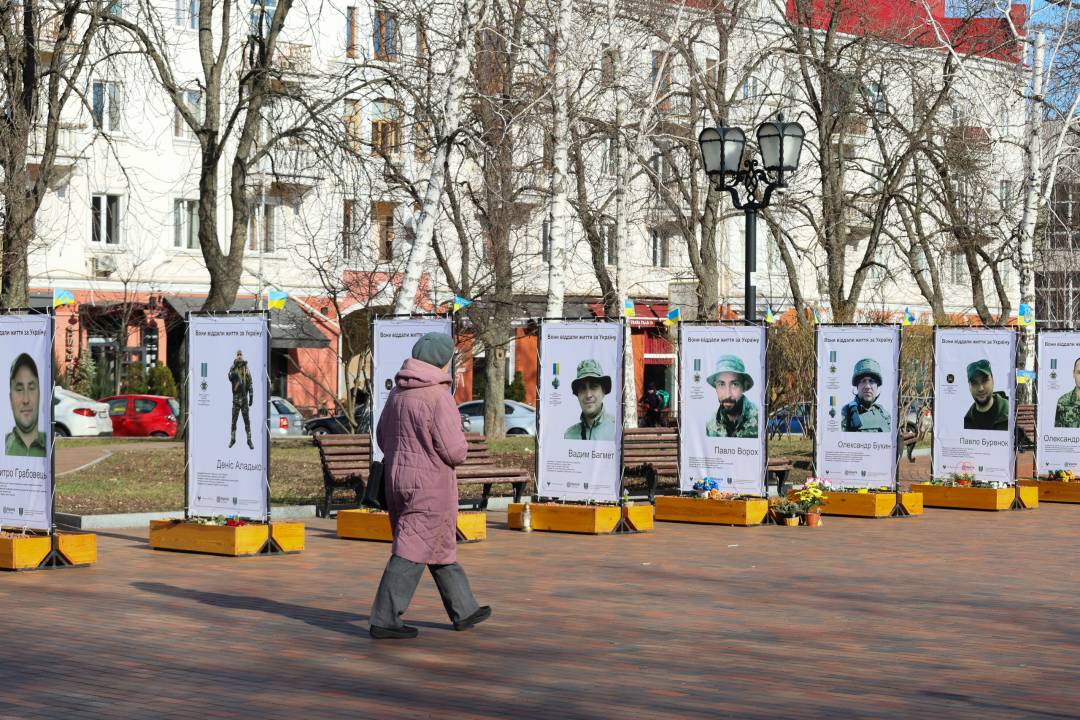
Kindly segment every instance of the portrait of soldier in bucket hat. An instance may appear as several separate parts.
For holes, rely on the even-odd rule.
[[[964,416],[964,428],[968,430],[1007,431],[1009,418],[1009,403],[1004,391],[994,392],[994,381],[990,361],[981,358],[967,365],[967,375],[970,391],[974,402]]]
[[[564,434],[564,439],[573,440],[602,441],[615,441],[616,418],[605,410],[604,399],[610,393],[612,385],[611,378],[604,373],[598,361],[591,359],[585,359],[578,364],[575,378],[571,385],[571,390],[578,400],[581,410],[580,421],[570,426]]]
[[[872,358],[865,358],[858,361],[853,368],[852,381],[855,396],[841,408],[841,432],[889,432],[891,428],[891,419],[889,413],[877,402],[883,382],[880,364]]]
[[[717,359],[714,372],[705,379],[715,389],[719,405],[717,411],[706,423],[706,436],[714,437],[758,438],[759,415],[758,406],[743,394],[753,386],[754,380],[745,370],[745,365],[741,359],[732,355],[724,355]]]

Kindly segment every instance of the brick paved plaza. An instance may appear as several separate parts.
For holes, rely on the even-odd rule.
[[[928,509],[925,517],[879,521],[826,517],[824,528],[737,528],[663,524],[651,535],[592,537],[507,531],[503,514],[492,513],[489,540],[459,550],[479,598],[495,607],[493,620],[463,634],[450,629],[431,581],[425,577],[408,618],[422,629],[416,641],[373,641],[366,636],[368,610],[389,546],[335,539],[332,521],[309,521],[307,551],[297,556],[237,559],[156,552],[147,548],[145,528],[99,534],[100,562],[94,568],[1,575],[0,718],[234,718],[470,718],[879,717],[1080,718],[1080,584],[1076,567],[1080,506],[1044,505],[1037,510],[998,514]]]

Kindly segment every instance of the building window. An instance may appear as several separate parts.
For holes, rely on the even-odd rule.
[[[200,90],[188,90],[182,92],[182,101],[197,119],[201,119],[201,103],[202,95]],[[194,133],[185,120],[179,108],[174,108],[174,136],[178,138],[193,139],[196,137]]]
[[[415,156],[417,160],[425,161],[429,159],[432,146],[432,141],[428,127],[425,123],[420,122],[416,122],[414,126],[415,144]]]
[[[604,139],[603,144],[603,148],[602,169],[605,174],[612,176],[617,176],[619,169],[619,145],[617,137],[613,136]]]
[[[651,233],[652,257],[652,265],[656,267],[667,267],[669,264],[669,238],[654,229]]]
[[[426,28],[423,22],[419,20],[416,31],[416,62],[418,66],[426,66],[428,62],[429,49]]]
[[[373,46],[375,59],[394,63],[397,59],[397,19],[395,14],[383,9],[379,9],[375,12],[373,31]]]
[[[120,129],[122,109],[121,88],[119,83],[102,80],[95,80],[92,84],[92,109],[94,126],[100,130],[114,132]]]
[[[109,194],[94,194],[92,198],[92,217],[91,242],[109,245],[120,245],[120,228],[121,196]]]
[[[865,95],[868,106],[871,112],[878,113],[886,112],[887,106],[883,89],[880,83],[876,82],[869,82],[864,85]]]
[[[346,139],[350,148],[354,151],[360,152],[363,140],[362,129],[361,101],[357,99],[346,99],[343,119],[345,127],[345,131]]]
[[[108,14],[117,17],[123,17],[123,5],[121,0],[110,0],[108,3],[107,10]]]
[[[655,91],[655,96],[657,100],[657,109],[661,111],[669,111],[672,106],[671,98],[672,74],[672,59],[670,54],[660,51],[653,51],[651,61],[650,84]]]
[[[276,248],[276,228],[275,224],[276,216],[275,206],[268,203],[262,203],[253,205],[250,211],[248,222],[248,250],[253,252],[266,253],[273,253]]]
[[[551,256],[550,221],[546,219],[542,222],[541,235],[541,253],[542,261],[546,263],[551,261]]]
[[[357,36],[358,8],[354,7],[346,7],[346,14],[345,37],[346,56],[350,58],[356,58],[358,54],[357,51]]]
[[[361,258],[360,246],[358,241],[359,235],[357,231],[359,220],[356,211],[357,205],[355,200],[346,198],[343,203],[342,231],[341,244],[344,258],[348,261]]]
[[[1070,329],[1080,324],[1080,272],[1071,271],[1035,272],[1035,298],[1036,320],[1046,328],[1061,329]]]
[[[175,23],[177,27],[195,30],[198,29],[199,0],[176,0],[175,7],[176,12],[175,19]]]
[[[748,76],[743,82],[741,88],[741,97],[745,100],[756,98],[758,94],[758,79],[753,76]]]
[[[252,7],[250,17],[251,27],[253,35],[260,35],[265,38],[269,33],[275,11],[277,0],[252,0]]]
[[[387,202],[377,202],[372,204],[372,215],[374,222],[375,238],[377,253],[378,262],[388,262],[392,260],[394,255],[394,218],[395,204]]]
[[[949,281],[953,284],[965,284],[967,280],[967,267],[965,255],[962,251],[957,250],[950,253],[949,260]]]
[[[602,236],[604,243],[604,255],[606,264],[613,265],[617,263],[617,246],[616,227],[615,223],[606,223],[602,228]]]
[[[1051,196],[1049,224],[1050,228],[1050,246],[1055,249],[1080,249],[1080,182],[1057,182],[1054,186]]]
[[[195,249],[199,248],[198,233],[199,228],[198,209],[199,204],[197,200],[178,199],[174,200],[174,248]]]
[[[395,158],[399,156],[401,143],[401,118],[400,109],[393,101],[381,99],[373,103],[372,129],[371,138],[372,154],[386,156]]]

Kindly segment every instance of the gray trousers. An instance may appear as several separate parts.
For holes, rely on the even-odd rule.
[[[370,614],[370,625],[387,628],[400,628],[403,624],[400,618],[407,610],[422,575],[425,564],[413,562],[392,554],[383,573]],[[435,582],[451,622],[458,622],[467,618],[479,608],[463,569],[457,562],[445,565],[431,564],[427,566]]]

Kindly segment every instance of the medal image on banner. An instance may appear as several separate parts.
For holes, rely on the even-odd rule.
[[[757,326],[708,325],[683,324],[680,328],[680,455],[680,490],[691,491],[695,483],[709,479],[715,480],[722,492],[751,495],[764,495],[764,474],[766,461],[764,424],[766,329]]]
[[[1036,452],[1037,476],[1044,477],[1057,470],[1068,470],[1074,473],[1080,472],[1080,456],[1076,453],[1080,443],[1080,331],[1040,331],[1037,337],[1038,372],[1036,377],[1038,402]]]
[[[900,335],[899,327],[894,325],[839,326],[819,325],[817,329],[817,355],[818,361],[816,399],[817,442],[815,460],[816,474],[829,479],[835,487],[870,488],[895,487],[896,477]]]
[[[975,480],[1011,484],[1014,480],[1015,365],[1016,333],[1008,328],[936,328],[935,335],[933,478],[947,479],[953,474],[972,474]]]
[[[53,385],[52,348],[52,316],[45,314],[0,314],[0,366],[5,374],[7,392],[5,402],[0,402],[0,430],[3,434],[4,451],[0,458],[0,528],[50,530],[52,526],[52,389]]]
[[[616,501],[620,490],[622,467],[622,327],[619,323],[547,321],[541,324],[538,450],[538,495],[557,499]]]
[[[395,377],[405,361],[412,357],[412,349],[417,340],[428,333],[437,332],[453,335],[452,321],[448,318],[434,318],[375,318],[373,332],[373,371],[371,437],[373,460],[382,461],[383,454],[377,443],[375,431],[389,395],[394,386]]]
[[[188,496],[189,514],[195,516],[230,515],[264,521],[268,513],[267,503],[269,440],[267,425],[268,397],[268,363],[269,327],[267,318],[261,314],[189,317],[188,444]]]

